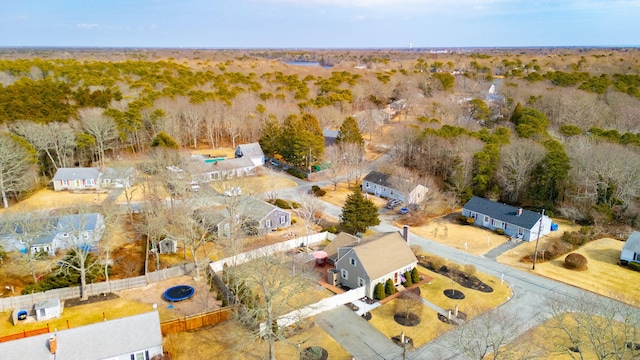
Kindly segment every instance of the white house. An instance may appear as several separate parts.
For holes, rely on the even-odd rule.
[[[148,360],[158,355],[163,355],[162,340],[159,315],[156,310],[148,313],[94,323],[89,325],[57,330],[47,333],[5,342],[0,342],[0,353],[3,359],[49,360],[53,359],[76,360],[94,359],[99,360]]]
[[[367,193],[377,196],[392,199],[396,199],[408,204],[417,204],[422,202],[427,196],[428,188],[420,184],[414,183],[407,179],[403,179],[376,171],[372,171],[364,177],[362,184],[362,190]]]
[[[640,232],[634,231],[628,238],[622,248],[620,257],[620,261],[624,266],[630,262],[635,262],[640,263]]]
[[[254,166],[260,166],[264,165],[265,161],[265,156],[263,151],[259,143],[250,143],[238,145],[235,151],[235,158],[249,158],[253,162]]]
[[[539,236],[544,236],[550,233],[552,222],[549,217],[536,212],[474,196],[463,206],[462,215],[476,219],[474,224],[493,230],[499,228],[503,230],[506,235],[528,241],[536,240]]]
[[[54,191],[73,190],[99,190],[101,187],[101,179],[103,174],[99,168],[59,168],[54,176],[52,180]]]

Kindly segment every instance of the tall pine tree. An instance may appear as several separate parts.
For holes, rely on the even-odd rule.
[[[364,197],[360,189],[357,188],[353,190],[352,194],[348,195],[342,210],[341,221],[341,226],[353,230],[354,233],[366,231],[368,227],[375,226],[380,224],[378,213],[378,209],[372,201]]]
[[[300,116],[292,114],[285,119],[283,126],[283,137],[281,142],[283,146],[281,150],[284,158],[290,163],[299,168],[309,169],[313,163],[322,158],[324,151],[324,138],[317,119],[313,114],[303,114]]]
[[[277,118],[269,116],[263,127],[261,136],[259,140],[260,145],[263,151],[267,156],[272,157],[276,154],[281,154],[283,136],[283,130]]]
[[[353,143],[364,147],[364,142],[363,137],[359,129],[358,123],[354,117],[348,116],[343,122],[339,130],[339,134],[336,140],[337,145],[340,145],[342,143]]]

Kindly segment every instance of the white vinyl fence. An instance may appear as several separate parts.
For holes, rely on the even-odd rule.
[[[313,234],[267,246],[217,261],[209,264],[210,268],[214,273],[221,272],[225,264],[230,266],[237,265],[250,261],[259,257],[267,256],[277,252],[281,252],[291,250],[300,247],[301,244],[308,246],[324,241],[330,236],[328,232],[323,232],[321,233]]]
[[[366,296],[366,290],[364,286],[350,290],[344,293],[335,295],[331,297],[323,299],[316,303],[308,306],[304,308],[293,311],[288,314],[282,316],[277,319],[277,323],[278,327],[286,327],[295,323],[301,320],[338,307],[345,304],[358,300]],[[262,333],[266,331],[266,323],[260,323],[260,329]]]

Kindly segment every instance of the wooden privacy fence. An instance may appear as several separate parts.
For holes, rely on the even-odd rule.
[[[29,330],[23,330],[22,332],[4,336],[0,337],[0,343],[3,342],[24,338],[37,335],[49,333],[50,331],[48,325],[46,327]]]
[[[233,307],[226,307],[220,309],[208,312],[163,322],[160,324],[161,330],[163,336],[184,331],[192,330],[207,326],[215,325],[228,319],[233,311]]]

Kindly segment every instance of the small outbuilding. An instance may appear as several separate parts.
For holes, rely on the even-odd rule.
[[[173,254],[177,252],[177,240],[170,238],[166,238],[158,242],[158,250],[160,254]]]
[[[37,321],[42,321],[50,319],[57,318],[61,316],[62,310],[61,303],[59,299],[49,299],[36,303],[34,306],[35,315]]]
[[[626,265],[631,262],[640,263],[640,232],[634,231],[628,238],[622,248],[620,259],[621,264]]]

